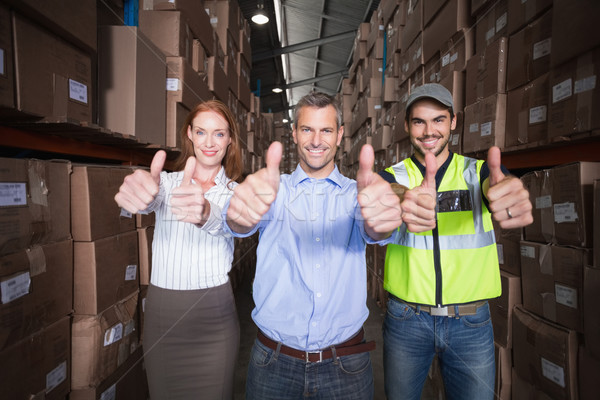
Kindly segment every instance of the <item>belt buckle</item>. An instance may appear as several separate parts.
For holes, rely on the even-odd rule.
[[[311,362],[309,358],[310,354],[318,354],[319,356],[319,360],[314,363],[319,362],[319,363],[323,361],[323,353],[320,349],[319,351],[305,351],[305,359],[307,363],[310,362]]]
[[[446,306],[444,307],[431,307],[430,310],[430,315],[433,316],[448,316],[448,307]]]

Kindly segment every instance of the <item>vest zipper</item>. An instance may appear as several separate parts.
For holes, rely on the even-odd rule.
[[[434,264],[436,284],[435,294],[436,298],[436,305],[441,308],[442,304],[442,275],[440,255],[439,236],[437,222],[435,227],[432,232],[434,249],[433,250]]]

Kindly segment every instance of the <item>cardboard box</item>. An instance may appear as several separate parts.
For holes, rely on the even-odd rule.
[[[511,394],[512,400],[554,400],[550,396],[536,388],[533,384],[528,382],[519,376],[514,367],[512,370],[512,376],[511,380],[512,392]]]
[[[466,67],[465,96],[465,101],[467,106],[473,104],[477,101],[498,93],[506,93],[506,68],[508,39],[505,37],[500,37],[468,60]]]
[[[584,270],[583,305],[583,312],[584,334],[585,344],[588,352],[599,361],[600,359],[600,343],[597,338],[600,337],[600,317],[596,307],[600,298],[600,269],[593,268],[586,266]]]
[[[506,94],[497,94],[479,101],[469,106],[465,107],[465,125],[463,143],[463,152],[468,153],[487,150],[494,145],[504,149],[506,114]]]
[[[92,73],[92,60],[90,55],[31,21],[13,12],[12,23],[13,27],[16,97],[16,106],[19,111],[44,119],[49,122],[72,122],[86,124],[94,123],[93,116],[95,94]]]
[[[67,240],[39,246],[0,257],[0,291],[1,295],[0,310],[0,319],[3,323],[0,327],[0,350],[4,349],[47,327],[53,323],[70,314],[73,310],[73,245],[71,240]]]
[[[455,112],[457,122],[455,130],[451,131],[448,143],[449,150],[462,155],[462,147],[464,127],[464,112],[460,111],[461,112]]]
[[[585,347],[581,346],[579,347],[578,366],[579,400],[595,400],[598,395],[598,378],[600,375],[600,359],[595,358],[587,351]]]
[[[584,266],[589,264],[591,257],[590,250],[550,245],[522,241],[521,245],[522,259],[522,268],[521,273],[522,279],[523,305],[525,309],[560,325],[579,332],[583,332],[583,278]]]
[[[508,34],[512,34],[526,25],[552,6],[554,0],[508,0]],[[560,19],[565,18],[562,15]],[[577,29],[581,28],[579,25]]]
[[[548,113],[550,100],[548,95],[549,91],[549,74],[546,74],[521,87],[508,92],[507,101],[507,114],[506,131],[505,144],[507,148],[518,145],[538,142],[546,139],[548,135]]]
[[[590,131],[600,127],[600,115],[596,111],[600,105],[600,85],[597,78],[600,74],[600,47],[594,50],[580,55],[565,64],[553,68],[550,74],[550,88],[551,98],[548,135],[551,138],[570,135],[574,133]]]
[[[501,270],[508,272],[517,276],[521,276],[521,264],[520,243],[522,239],[522,228],[514,229],[502,229],[494,219],[493,221],[498,251],[498,257]]]
[[[461,30],[455,34],[440,47],[440,80],[442,80],[452,72],[457,71],[461,72],[465,70],[467,65],[467,61],[474,55],[474,35],[473,30]]]
[[[533,223],[523,228],[524,236],[524,240],[546,243],[551,243],[554,239],[554,210],[552,198],[552,186],[554,181],[552,177],[553,169],[545,169],[526,173],[521,179],[525,187],[529,192],[530,199],[532,206]]]
[[[165,116],[166,96],[165,89],[166,63],[161,51],[136,27],[124,26],[101,26],[99,30],[98,72],[99,90],[99,122],[101,126],[119,133],[134,136],[142,143],[165,146]]]
[[[13,51],[11,14],[8,8],[4,4],[0,4],[0,116],[3,116],[9,112],[3,109],[11,110],[15,108],[15,89],[14,56]]]
[[[74,242],[74,309],[76,315],[93,315],[98,314],[139,290],[139,256],[137,232],[133,231],[89,242]],[[107,253],[111,255],[110,259],[106,258]]]
[[[70,198],[69,175],[71,171],[71,163],[63,161],[48,161],[4,158],[0,158],[0,201],[2,205],[0,209],[0,225],[2,229],[0,236],[0,255],[21,251],[32,246],[71,239],[70,224]]]
[[[552,9],[553,15],[553,27],[552,25],[553,38],[551,60],[552,67],[558,66],[577,56],[586,52],[600,45],[600,37],[596,33],[596,26],[600,12],[600,2],[593,0],[584,0],[575,2],[568,0],[554,0]]]
[[[593,192],[594,190],[593,199],[594,208],[593,213],[593,248],[594,260],[593,264],[596,268],[600,268],[600,180],[594,180]]]
[[[222,65],[221,65],[216,57],[209,57],[208,82],[208,86],[211,91],[215,96],[219,100],[226,102],[228,97],[228,92],[229,84],[225,73]]]
[[[562,245],[570,245],[580,247],[593,247],[593,230],[592,226],[593,220],[593,202],[592,187],[595,180],[600,178],[600,162],[577,162],[558,166],[553,168],[552,198],[554,210],[554,222],[555,242]]]
[[[400,40],[401,48],[401,53],[405,53],[411,44],[423,29],[423,0],[405,0],[406,14],[406,20]],[[402,8],[404,5],[400,4]]]
[[[521,378],[534,385],[536,389],[545,393],[554,399],[576,400],[578,391],[577,382],[577,361],[578,341],[576,332],[547,321],[528,312],[517,306],[514,310],[513,327],[513,363],[515,371]]]
[[[511,349],[500,346],[495,342],[496,375],[495,384],[495,399],[502,400],[511,400],[512,362],[512,356]]]
[[[502,293],[500,297],[489,300],[490,311],[492,319],[494,335],[494,340],[496,344],[510,350],[512,347],[512,318],[514,306],[521,304],[521,277],[500,270],[501,276]]]
[[[138,295],[137,290],[134,294],[116,303],[105,310],[95,315],[75,315],[72,324],[72,363],[71,390],[85,389],[96,387],[106,379],[130,358],[138,348],[139,344],[137,321],[137,307]]]
[[[238,13],[240,12],[238,3],[226,1],[204,1],[204,7],[209,17],[210,24],[211,24],[220,39],[219,43],[224,51],[227,49],[227,33],[231,33],[235,40],[235,47],[239,49],[240,48],[239,39],[239,30],[240,30]]]
[[[529,24],[524,28],[510,36],[508,51],[507,76],[507,90],[512,90],[531,81],[549,71],[550,69],[550,58],[552,39],[552,10],[549,10],[540,17]]]
[[[140,275],[139,280],[140,285],[149,285],[150,281],[152,265],[152,245],[154,234],[154,226],[151,226],[143,228],[137,228],[138,236],[139,262]]]
[[[487,46],[499,39],[501,37],[508,37],[508,9],[507,0],[500,0],[489,3],[490,8],[486,7],[486,11],[479,16],[477,18],[475,25],[476,36],[475,40],[476,44],[476,54],[481,54]]]
[[[403,82],[410,77],[420,67],[424,65],[425,61],[423,54],[423,49],[422,34],[419,34],[412,43],[403,54],[401,57],[400,77]]]
[[[103,400],[107,399],[116,400],[145,400],[149,399],[148,384],[143,359],[143,350],[139,346],[133,355],[114,372],[107,378],[96,386],[83,389],[74,389],[69,395],[69,400]]]
[[[133,168],[102,165],[75,164],[71,179],[71,229],[74,241],[91,241],[129,231],[135,231],[135,219],[127,212],[123,213],[121,209],[114,200],[125,177],[133,172]]]
[[[4,399],[33,399],[60,400],[65,399],[70,390],[70,381],[71,363],[70,359],[71,351],[70,317],[66,316],[58,321],[24,339],[10,347],[0,352],[0,397]]]
[[[462,111],[464,108],[464,98],[465,76],[464,72],[460,71],[454,71],[449,73],[442,79],[441,79],[439,83],[448,89],[452,95],[454,107],[454,111]]]
[[[446,41],[454,36],[458,32],[469,29],[471,25],[471,17],[469,9],[469,0],[444,0],[444,3],[439,12],[427,26],[427,9],[433,5],[437,6],[440,1],[434,2],[430,0],[424,2],[424,17],[423,44],[423,55],[425,60],[428,60],[435,52],[440,50]]]

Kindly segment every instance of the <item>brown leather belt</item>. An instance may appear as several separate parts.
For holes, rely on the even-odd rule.
[[[408,303],[389,293],[389,297],[412,308],[418,312],[426,312],[433,316],[445,316],[452,317],[470,315],[475,315],[478,308],[486,304],[486,301],[479,301],[472,303],[457,305],[453,305],[441,307],[437,307]],[[456,308],[458,308],[458,313],[456,309]]]
[[[329,347],[321,350],[311,351],[304,351],[292,348],[281,344],[280,349],[280,353],[300,359],[306,362],[320,362],[324,360],[332,358],[334,353],[331,347],[335,348],[335,356],[339,357],[371,351],[375,349],[375,341],[364,342],[364,331],[362,328],[357,334],[348,340],[340,344]],[[259,329],[257,337],[260,342],[267,347],[276,351],[279,343],[265,336]]]

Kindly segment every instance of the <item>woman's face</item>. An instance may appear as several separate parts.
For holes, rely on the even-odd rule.
[[[197,114],[188,128],[188,138],[192,141],[196,158],[199,164],[206,168],[211,168],[216,166],[220,166],[232,139],[230,134],[229,125],[223,116],[213,111],[204,111]]]

